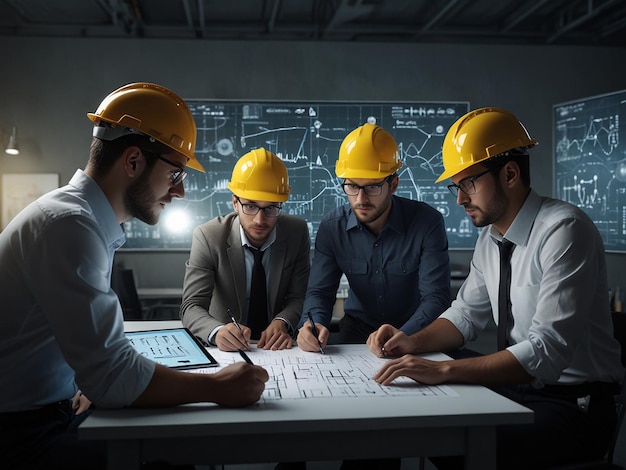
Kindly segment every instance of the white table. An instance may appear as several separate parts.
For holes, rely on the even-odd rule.
[[[452,386],[458,397],[395,397],[386,399],[365,397],[302,399],[288,399],[269,401],[246,408],[230,409],[210,404],[192,405],[161,409],[96,410],[79,428],[80,439],[105,439],[108,444],[108,469],[138,469],[142,460],[162,459],[178,463],[213,464],[238,464],[260,462],[432,456],[466,454],[466,469],[481,470],[495,469],[496,425],[532,423],[532,411],[481,386]],[[127,330],[154,327],[153,322],[127,322]],[[158,327],[166,328],[180,326],[178,321],[158,322]],[[363,349],[366,345],[345,345],[347,351]]]

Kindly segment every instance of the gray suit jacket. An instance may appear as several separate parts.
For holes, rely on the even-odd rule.
[[[246,278],[244,257],[240,233],[240,225],[238,215],[234,212],[224,216],[220,216],[195,228],[184,280],[182,301],[180,313],[183,325],[191,330],[193,334],[206,340],[215,328],[231,321],[226,312],[230,308],[237,321],[242,320],[246,302]],[[287,321],[293,334],[300,320],[310,269],[310,237],[306,221],[292,216],[280,214],[276,226],[276,239],[272,245],[270,256],[269,316],[268,323],[274,318],[279,317]]]

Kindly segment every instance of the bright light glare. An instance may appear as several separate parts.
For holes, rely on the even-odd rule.
[[[168,232],[179,234],[184,233],[189,229],[191,221],[189,215],[185,210],[179,209],[174,209],[170,208],[170,210],[163,213],[163,219],[160,225]]]

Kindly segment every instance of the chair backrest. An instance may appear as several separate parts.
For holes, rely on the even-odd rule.
[[[614,337],[617,339],[621,346],[621,360],[622,364],[626,367],[626,312],[612,312],[612,316],[614,331]]]
[[[593,459],[589,461],[580,462],[552,467],[551,470],[587,470],[610,469],[619,469],[623,468],[613,464],[613,460],[617,442],[626,412],[626,370],[620,385],[620,393],[614,397],[615,401],[617,416],[617,421],[609,447],[605,456],[600,459]],[[621,362],[626,368],[626,313],[618,312],[611,312],[614,329],[614,336],[620,344],[621,348]]]
[[[123,310],[125,320],[143,320],[143,313],[142,306],[137,291],[134,276],[132,269],[119,267],[115,267],[112,273],[111,286],[118,296]]]
[[[624,418],[626,414],[626,369],[620,385],[620,394],[615,396],[617,416],[617,426],[614,434],[612,443],[609,450],[608,457],[609,462],[613,462],[614,453],[617,441]],[[614,336],[620,344],[621,348],[621,361],[623,366],[626,367],[626,313],[622,312],[612,312],[612,317],[614,329]]]

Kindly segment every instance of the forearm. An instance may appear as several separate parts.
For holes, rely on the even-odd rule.
[[[525,383],[531,383],[532,377],[524,369],[514,356],[508,350],[503,350],[495,353],[479,357],[447,361],[446,382],[453,383],[458,383],[479,384],[487,386],[496,386]]]
[[[460,348],[464,343],[464,338],[458,329],[447,319],[438,318],[426,328],[410,336],[413,344],[413,348],[412,353],[416,354],[434,352],[448,351]]]
[[[425,328],[439,317],[450,305],[449,298],[444,295],[440,296],[430,296],[424,299],[418,308],[400,328],[406,335],[411,335]]]
[[[249,405],[259,400],[269,376],[266,370],[260,366],[250,365],[244,362],[236,362],[212,374],[200,374],[181,372],[158,365],[146,389],[132,404],[133,407],[152,407],[173,406],[186,403],[209,402],[224,406],[242,406]]]
[[[331,289],[329,289],[329,293],[325,293],[318,290],[309,290],[303,306],[302,314],[299,321],[298,328],[308,321],[307,313],[310,312],[313,316],[315,321],[328,327],[331,320],[333,307],[336,300],[336,289],[330,293]]]
[[[189,329],[194,335],[199,336],[206,340],[215,328],[223,324],[223,322],[211,316],[207,310],[198,305],[189,305],[183,313],[181,310],[181,318],[183,326]]]
[[[207,401],[215,401],[211,399],[211,389],[216,387],[207,386],[211,381],[211,376],[206,374],[195,374],[182,372],[162,366],[157,364],[153,375],[148,385],[144,391],[131,405],[133,407],[158,407],[173,406],[188,403]]]
[[[293,329],[294,332],[297,331],[297,327],[301,318],[303,306],[303,299],[292,299],[286,303],[284,307],[274,318],[275,319],[279,318]]]

